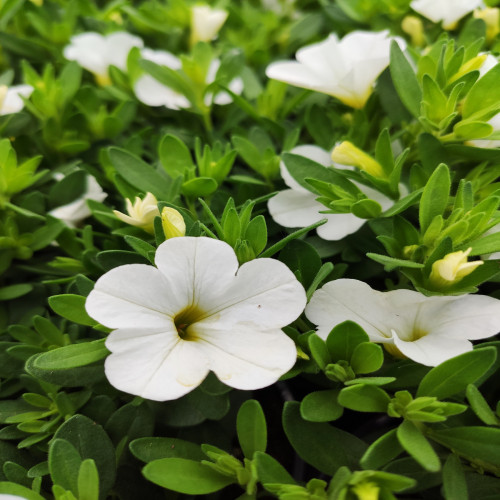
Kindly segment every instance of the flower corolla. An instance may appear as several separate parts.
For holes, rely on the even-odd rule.
[[[191,41],[192,45],[200,41],[204,42],[208,42],[214,39],[225,22],[228,16],[228,12],[222,9],[213,8],[208,5],[196,5],[191,8]]]
[[[234,250],[225,242],[204,237],[171,238],[159,246],[155,258],[156,267],[140,264],[123,265],[108,272],[97,281],[86,302],[86,310],[90,316],[114,331],[107,337],[106,346],[111,352],[105,363],[105,373],[111,384],[118,389],[148,399],[160,401],[176,399],[195,389],[211,370],[225,384],[236,389],[251,390],[262,388],[275,382],[294,365],[297,351],[294,342],[280,329],[296,319],[304,309],[306,302],[305,291],[289,268],[277,260],[264,258],[248,262],[239,267]]]
[[[86,183],[86,188],[82,196],[70,203],[56,208],[47,213],[48,214],[63,221],[70,227],[75,227],[84,219],[91,215],[91,212],[86,203],[87,200],[92,200],[100,202],[104,200],[107,196],[106,194],[93,176],[87,176],[85,181]],[[60,180],[62,178],[61,174],[53,176]]]
[[[444,258],[438,260],[433,263],[430,278],[431,283],[438,287],[448,287],[458,282],[473,271],[478,267],[483,264],[483,261],[479,260],[468,262],[467,258],[473,248],[470,248],[465,251],[459,251],[447,254]]]
[[[24,102],[21,97],[28,98],[34,90],[32,86],[28,85],[20,85],[9,87],[5,85],[0,85],[0,115],[4,115],[16,113],[22,110],[24,106]]]
[[[428,297],[416,291],[399,289],[387,292],[381,292],[374,290],[364,282],[351,279],[341,279],[327,283],[314,294],[305,311],[307,318],[318,326],[317,334],[325,340],[332,328],[338,324],[347,320],[354,321],[364,329],[372,342],[382,343],[390,353],[409,358],[424,365],[435,366],[449,359],[472,349],[471,341],[493,336],[500,331],[500,300],[491,297],[478,295],[446,296],[434,296]]]
[[[151,193],[147,193],[143,200],[136,196],[134,203],[132,204],[131,200],[126,199],[126,206],[128,215],[113,209],[113,213],[121,220],[126,223],[140,228],[152,234],[154,233],[154,218],[161,215],[157,206],[158,202],[155,196]]]
[[[406,46],[403,39],[389,37],[389,30],[378,32],[353,31],[340,40],[332,33],[326,40],[300,49],[296,54],[297,61],[283,61],[275,62],[267,67],[266,74],[269,78],[281,81],[295,86],[312,90],[334,96],[344,103],[354,108],[363,108],[372,92],[374,82],[389,63],[391,40],[395,39],[403,50]]]
[[[483,0],[413,0],[410,5],[413,10],[435,23],[442,23],[444,29],[455,29],[457,23],[461,18],[483,5]]]
[[[291,175],[282,161],[280,167],[281,176],[289,188],[280,192],[268,201],[268,209],[274,221],[285,227],[305,227],[326,218],[327,222],[317,228],[318,235],[324,240],[339,240],[357,231],[366,221],[351,214],[323,214],[319,212],[327,210],[325,206],[316,200],[317,195],[300,185]],[[303,145],[293,148],[290,152],[310,159],[324,166],[331,166],[332,162],[329,153],[319,147],[310,145]],[[389,208],[393,202],[378,191],[367,186],[355,183],[366,196],[378,202],[384,210]]]
[[[125,72],[128,54],[133,47],[143,48],[143,43],[142,39],[126,32],[115,32],[105,36],[95,32],[87,32],[71,37],[69,45],[64,48],[63,54],[66,59],[78,62],[80,66],[94,74],[97,82],[101,85],[107,85],[111,84],[108,72],[109,66],[113,65]]]
[[[137,98],[146,105],[156,107],[161,105],[173,110],[185,109],[191,107],[191,103],[184,95],[161,83],[150,75],[146,74],[140,77],[134,85],[134,91]],[[180,70],[182,66],[181,60],[169,52],[146,49],[142,49],[141,54],[142,58],[167,67],[174,70]],[[225,105],[232,102],[231,96],[226,92],[219,92],[214,95],[210,92],[205,95],[205,105],[209,106],[213,103],[220,105]],[[214,59],[210,64],[206,75],[205,82],[207,86],[215,80],[217,72],[220,66],[220,60]],[[229,83],[228,87],[234,94],[240,94],[243,89],[243,82],[241,78],[237,77]]]

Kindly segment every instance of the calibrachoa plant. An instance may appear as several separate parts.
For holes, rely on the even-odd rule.
[[[104,2],[89,0],[0,1],[0,500],[125,500],[174,498],[318,500],[491,500],[500,498],[500,291],[500,9],[498,0],[459,1],[439,0],[241,0],[151,0]]]

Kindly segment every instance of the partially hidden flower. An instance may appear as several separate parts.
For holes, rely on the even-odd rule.
[[[413,10],[435,23],[442,23],[443,28],[448,30],[455,29],[459,20],[466,15],[483,5],[483,0],[413,0],[410,5]]]
[[[316,201],[317,195],[301,186],[291,175],[282,161],[280,167],[281,176],[289,188],[280,192],[268,201],[268,208],[272,218],[280,225],[292,228],[305,227],[326,218],[328,222],[317,228],[318,235],[325,240],[338,240],[357,231],[366,221],[351,214],[324,214],[319,212],[327,210],[324,205]],[[319,147],[310,145],[303,145],[292,149],[291,153],[303,156],[325,166],[331,166],[332,162],[329,153]],[[378,191],[367,186],[355,183],[360,190],[367,196],[380,204],[385,211],[394,203]]]
[[[363,108],[372,92],[374,82],[382,72],[389,65],[391,40],[395,39],[401,47],[405,48],[405,40],[389,37],[389,30],[378,32],[353,31],[339,41],[336,35],[332,34],[325,40],[319,43],[310,45],[299,50],[296,54],[297,62],[287,61],[274,62],[266,68],[266,74],[269,78],[277,80],[299,87],[313,90],[336,97],[345,104],[354,108]]]
[[[480,260],[468,261],[468,256],[473,248],[470,248],[465,251],[460,251],[449,253],[442,259],[437,260],[433,263],[431,273],[429,278],[431,283],[435,286],[441,288],[445,288],[457,283],[472,272],[484,262]]]
[[[342,165],[348,165],[356,167],[366,172],[374,177],[382,179],[387,177],[381,165],[376,160],[353,144],[349,141],[343,141],[334,148],[331,155],[333,161]]]
[[[318,326],[317,334],[325,340],[332,328],[338,324],[347,320],[354,321],[364,329],[372,342],[382,343],[388,351],[395,355],[409,358],[424,365],[435,366],[449,359],[472,349],[471,341],[493,336],[500,331],[500,300],[491,297],[479,295],[445,296],[434,296],[428,297],[416,291],[399,289],[387,292],[381,292],[374,290],[364,282],[351,279],[340,279],[328,283],[314,294],[305,311],[309,320]]]
[[[134,91],[137,98],[146,105],[155,107],[162,106],[176,110],[190,108],[192,103],[182,94],[163,84],[150,75],[146,74],[140,77],[134,85]],[[180,59],[168,52],[149,49],[142,49],[141,54],[142,58],[167,67],[174,70],[180,70],[182,66]],[[215,94],[209,92],[204,96],[205,105],[209,106],[213,103],[220,105],[225,105],[232,102],[231,96],[226,92],[221,91]],[[205,82],[207,86],[215,80],[217,72],[220,66],[220,60],[214,59],[210,64],[206,75]],[[228,87],[234,94],[240,94],[243,89],[243,82],[241,78],[237,77],[229,83]]]
[[[104,200],[107,196],[106,194],[93,176],[87,176],[85,181],[86,183],[86,187],[82,196],[70,203],[56,208],[47,213],[48,214],[63,221],[70,227],[75,227],[83,220],[91,215],[91,212],[86,202],[88,200],[92,200],[100,202]],[[60,180],[62,176],[61,174],[53,176]]]
[[[191,8],[191,44],[193,45],[200,41],[204,42],[208,42],[214,39],[225,22],[228,16],[228,12],[222,9],[213,8],[208,5],[196,5]]]
[[[423,46],[425,42],[423,22],[418,16],[408,15],[403,18],[401,25],[402,30],[406,33],[411,37],[411,41],[413,45],[419,47]]]
[[[500,147],[500,139],[488,139],[487,137],[483,139],[476,139],[468,141],[467,140],[467,144],[475,147],[493,149],[491,148],[496,148]],[[493,127],[493,133],[500,133],[500,113],[498,113],[486,122]]]
[[[280,329],[296,319],[302,312],[306,302],[305,291],[292,272],[278,260],[263,258],[244,263],[238,270],[238,261],[232,248],[224,242],[204,237],[185,237],[167,240],[158,247],[155,259],[156,267],[140,264],[134,264],[117,267],[101,277],[87,298],[86,309],[90,316],[114,331],[107,337],[106,346],[111,352],[105,363],[105,373],[111,384],[118,389],[148,399],[160,401],[176,399],[196,388],[211,371],[228,386],[243,390],[261,389],[275,382],[294,365],[296,358],[296,344]]]
[[[113,209],[113,213],[122,221],[133,226],[139,227],[150,234],[154,234],[154,218],[161,215],[157,206],[158,202],[155,196],[151,193],[147,193],[143,200],[142,198],[136,197],[133,205],[130,199],[126,199],[126,206],[128,215]]]
[[[486,41],[491,42],[500,32],[500,9],[497,7],[485,7],[487,8],[475,10],[473,14],[474,18],[482,19],[486,25]]]
[[[162,226],[166,239],[177,237],[185,236],[186,230],[186,225],[183,217],[180,212],[173,208],[169,207],[164,207],[161,213]]]
[[[111,65],[115,66],[125,72],[128,54],[133,47],[143,48],[143,40],[126,32],[115,32],[105,36],[95,32],[87,32],[71,37],[69,45],[64,48],[63,54],[66,59],[78,62],[80,66],[94,74],[98,85],[109,85],[111,82],[109,76],[108,70]]]
[[[34,90],[32,86],[28,85],[20,85],[9,87],[5,85],[0,85],[0,115],[4,115],[16,113],[22,110],[24,106],[24,102],[22,97],[28,98]]]

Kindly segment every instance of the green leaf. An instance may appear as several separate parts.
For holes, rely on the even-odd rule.
[[[256,465],[259,481],[264,485],[267,483],[291,484],[295,484],[295,480],[293,478],[279,462],[269,455],[262,452],[256,452],[254,456],[254,462]]]
[[[472,256],[483,255],[493,253],[500,251],[500,232],[496,232],[491,234],[486,235],[468,244],[472,249],[469,255]]]
[[[54,439],[62,439],[71,443],[77,450],[83,460],[88,459],[93,459],[97,467],[99,474],[100,482],[99,486],[100,496],[104,499],[107,494],[115,483],[116,469],[116,459],[114,447],[109,437],[100,425],[83,415],[75,415],[64,422],[54,435]]]
[[[164,488],[190,495],[199,495],[212,493],[220,490],[235,481],[232,477],[224,476],[207,466],[195,461],[181,458],[166,458],[158,460],[152,461],[143,468],[142,472],[147,479]]]
[[[330,354],[328,350],[325,342],[320,337],[315,334],[311,334],[307,340],[309,349],[314,360],[317,363],[321,370],[324,370],[326,366],[332,362]]]
[[[486,138],[491,135],[494,130],[493,126],[483,121],[461,121],[456,124],[453,128],[453,132],[455,136],[458,140],[470,140],[477,139]]]
[[[440,399],[447,398],[465,390],[468,384],[473,383],[481,377],[494,364],[496,357],[496,349],[493,347],[485,347],[462,354],[444,362],[434,368],[424,376],[418,388],[417,397],[422,396],[434,396]]]
[[[390,73],[396,89],[403,103],[416,119],[420,116],[420,107],[422,99],[422,91],[418,82],[417,78],[411,65],[401,50],[396,41],[392,41],[390,55]]]
[[[85,459],[80,465],[78,476],[78,500],[99,500],[99,477],[95,461],[91,459]]]
[[[356,374],[365,374],[374,372],[380,369],[383,363],[384,357],[382,349],[379,345],[365,342],[357,345],[352,355],[350,362],[351,367]]]
[[[25,487],[18,484],[13,483],[4,481],[0,481],[0,494],[7,496],[10,495],[16,496],[22,499],[29,500],[46,500],[41,495],[31,489]]]
[[[334,327],[328,336],[326,342],[327,347],[334,362],[341,360],[350,361],[355,348],[361,343],[370,341],[366,333],[359,325],[352,321],[347,320]]]
[[[34,367],[43,370],[62,370],[89,365],[106,357],[109,353],[104,344],[104,339],[96,341],[70,345],[58,348],[41,354],[37,356],[33,364]]]
[[[495,414],[477,387],[473,384],[469,384],[466,389],[466,396],[472,409],[477,416],[481,420],[488,425],[500,425],[500,420]]]
[[[27,294],[33,290],[33,285],[29,284],[14,284],[16,285],[11,285],[0,288],[0,301],[12,300]]]
[[[399,455],[404,451],[397,437],[397,429],[392,429],[372,443],[366,451],[360,461],[360,465],[365,469],[378,469],[388,463]]]
[[[433,472],[439,471],[441,467],[440,460],[429,442],[413,422],[405,420],[397,429],[397,436],[399,441],[402,446],[422,467],[428,471]]]
[[[279,259],[289,267],[294,272],[300,272],[300,280],[305,288],[309,287],[321,267],[321,259],[318,253],[314,247],[306,242],[301,240],[293,240],[284,247],[280,254]]]
[[[343,413],[343,407],[336,401],[340,390],[336,389],[334,390],[327,390],[311,392],[305,396],[300,405],[300,412],[303,419],[312,422],[327,422],[335,420],[341,417]]]
[[[53,483],[73,492],[74,496],[78,495],[78,472],[82,460],[78,451],[71,443],[63,439],[54,439],[51,443],[48,456],[49,467],[50,473]]]
[[[360,457],[366,450],[366,444],[358,438],[346,432],[331,426],[326,423],[314,423],[303,420],[300,415],[300,406],[298,402],[286,402],[283,413],[283,427],[288,439],[300,457],[308,463],[322,472],[332,476],[338,468],[345,465],[351,468],[356,468]]]
[[[382,389],[375,385],[358,384],[346,387],[341,390],[338,399],[338,403],[347,408],[361,412],[386,412],[390,399],[389,395]]]
[[[265,417],[261,405],[255,400],[248,400],[240,406],[237,416],[236,426],[239,443],[242,450],[246,458],[251,461],[255,452],[265,452],[267,444],[267,429]]]
[[[468,500],[469,496],[467,490],[467,485],[464,472],[459,458],[455,454],[450,454],[447,459],[443,467],[443,486],[444,498],[447,500]]]
[[[368,199],[363,199],[353,204],[351,207],[352,214],[360,218],[365,219],[375,218],[379,216],[382,212],[382,208],[380,204],[374,200]]]
[[[500,455],[498,451],[500,448],[500,429],[498,428],[469,426],[471,427],[460,427],[438,430],[429,430],[428,436],[439,443],[451,449],[456,453],[470,461],[477,464],[486,469],[498,473],[500,466]]]
[[[424,232],[432,221],[435,216],[443,214],[448,204],[449,195],[451,182],[449,168],[444,164],[440,164],[434,171],[427,183],[422,194],[420,202],[419,219],[421,231]]]
[[[150,192],[159,200],[168,201],[172,201],[173,196],[169,187],[173,185],[171,180],[164,174],[163,175],[138,157],[123,149],[112,147],[108,149],[109,159],[118,174],[133,186],[144,193]]]
[[[167,458],[182,458],[200,461],[206,458],[199,445],[191,442],[176,438],[156,437],[144,437],[131,441],[129,447],[134,456],[140,460],[147,463],[160,459]]]
[[[85,308],[86,297],[73,294],[54,295],[48,299],[49,304],[54,312],[64,318],[79,324],[89,326],[94,326],[98,323],[88,315]]]
[[[161,140],[159,146],[159,156],[160,162],[167,173],[170,177],[175,178],[179,176],[183,177],[186,171],[193,167],[193,161],[189,150],[182,140],[175,136],[167,133]]]
[[[199,177],[187,181],[182,184],[181,190],[183,195],[195,198],[209,196],[217,190],[218,186],[217,182],[213,178],[209,177]]]
[[[465,98],[462,109],[462,115],[464,119],[475,117],[481,118],[487,110],[493,109],[494,110],[500,108],[500,87],[497,85],[500,78],[500,68],[497,64],[475,83]],[[485,118],[490,119],[492,115]]]

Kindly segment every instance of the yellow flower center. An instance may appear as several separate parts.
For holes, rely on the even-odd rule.
[[[187,341],[194,341],[198,338],[195,331],[191,327],[198,321],[203,317],[204,313],[198,306],[194,305],[189,305],[182,310],[174,316],[173,320],[179,336],[182,340]]]

